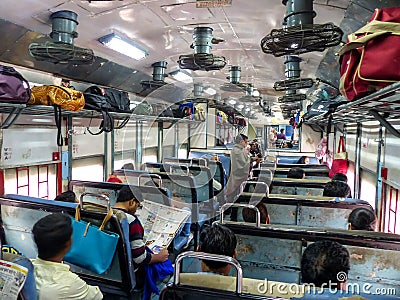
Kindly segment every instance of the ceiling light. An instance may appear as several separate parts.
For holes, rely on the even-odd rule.
[[[216,90],[212,88],[209,87],[205,89],[204,92],[210,95],[215,95],[216,94]]]
[[[186,83],[191,83],[193,82],[193,78],[192,77],[188,72],[180,70],[176,70],[178,71],[171,72],[170,74],[175,80],[180,81]]]
[[[260,93],[255,87],[252,94],[252,96],[257,97],[261,96],[260,95]]]
[[[236,104],[236,100],[231,98],[229,99],[228,100],[228,104],[232,105]]]
[[[142,59],[148,55],[147,51],[146,51],[137,45],[132,41],[124,37],[118,35],[114,33],[107,35],[99,38],[98,41],[105,45],[107,47],[113,50],[132,58],[138,60]]]

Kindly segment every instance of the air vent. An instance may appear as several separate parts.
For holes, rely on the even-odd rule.
[[[256,90],[253,86],[253,84],[248,84],[248,85],[245,91],[246,93],[246,95],[241,97],[238,99],[239,103],[243,103],[241,102],[248,103],[253,103],[258,102],[263,98],[260,96],[254,96],[254,91]]]
[[[193,87],[193,92],[192,90],[193,96],[194,97],[189,97],[184,99],[184,102],[188,102],[203,103],[207,103],[209,99],[202,96],[203,94],[204,87],[202,83],[195,83]]]
[[[223,84],[220,88],[221,90],[231,92],[243,92],[243,90],[247,90],[251,84],[247,83],[242,83],[240,82],[241,72],[241,67],[239,66],[229,66],[229,71],[230,75],[226,78],[229,79],[230,83]]]
[[[327,48],[334,46],[339,45],[342,39],[343,31],[338,27],[331,23],[326,24],[302,25],[289,27],[280,29],[274,29],[266,36],[261,41],[261,46],[263,53],[272,54],[276,57],[279,57],[285,55],[297,55],[314,51],[323,51]]]
[[[284,20],[282,29],[274,29],[261,40],[261,47],[263,51],[268,54],[272,54],[277,57],[285,55],[298,55],[304,53],[315,51],[324,51],[326,48],[338,45],[342,41],[343,32],[340,28],[331,23],[321,24],[313,24],[313,18],[317,15],[313,8],[313,0],[283,0],[282,2],[286,7],[287,11]]]
[[[278,97],[278,102],[285,103],[289,102],[293,102],[302,101],[306,99],[306,95],[304,94],[288,94],[290,95],[281,96],[283,97]]]
[[[269,101],[265,100],[261,100],[260,99],[259,104],[262,109],[262,111],[266,114],[264,115],[271,116],[272,114],[272,110],[271,103]]]
[[[299,103],[296,104],[281,104],[280,107],[282,110],[297,110],[301,108]]]
[[[314,82],[311,78],[291,78],[289,79],[284,80],[276,82],[275,81],[274,87],[275,91],[281,91],[294,90],[306,88],[309,88],[313,86]]]
[[[161,61],[152,64],[153,70],[153,80],[147,81],[141,81],[141,83],[142,87],[146,90],[154,90],[166,84],[163,79],[169,75],[165,74],[165,70],[167,66],[167,62],[163,61]]]
[[[94,60],[94,54],[92,50],[74,46],[74,40],[79,34],[75,31],[78,24],[77,19],[77,14],[71,11],[63,10],[51,14],[50,19],[52,22],[52,32],[49,34],[53,41],[48,41],[42,44],[33,43],[29,45],[29,52],[31,56],[40,61],[46,61],[54,63],[66,63],[78,65],[81,64],[91,64]]]
[[[219,70],[223,68],[226,64],[225,57],[215,55],[211,54],[212,44],[216,44],[222,41],[219,39],[214,39],[212,35],[213,28],[208,27],[195,27],[193,37],[194,41],[191,46],[194,50],[194,54],[185,55],[181,55],[179,58],[178,63],[181,69],[201,70],[206,71],[215,70]]]

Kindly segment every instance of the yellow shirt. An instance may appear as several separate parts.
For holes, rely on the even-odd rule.
[[[103,296],[100,290],[97,286],[90,286],[76,274],[70,271],[70,265],[48,261],[38,258],[33,261],[34,269],[34,273],[39,300],[63,300],[67,299],[70,300],[74,299],[97,300],[103,299]]]

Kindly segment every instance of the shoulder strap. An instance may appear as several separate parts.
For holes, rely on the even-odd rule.
[[[344,137],[342,136],[340,136],[339,142],[338,149],[337,153],[344,152],[346,152],[345,147],[344,141]]]
[[[94,133],[91,131],[89,125],[87,128],[88,132],[93,135],[98,135],[102,133],[103,132],[112,132],[114,128],[114,120],[112,116],[107,112],[109,111],[101,110],[102,115],[103,119],[99,128],[100,128],[100,131],[96,133]]]
[[[57,127],[57,145],[61,147],[62,145],[63,147],[63,140],[61,132],[61,119],[62,121],[61,107],[57,105],[54,105],[55,123]]]

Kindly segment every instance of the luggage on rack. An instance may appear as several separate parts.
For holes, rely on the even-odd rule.
[[[182,114],[182,118],[187,118],[191,120],[195,119],[194,118],[194,103],[192,102],[187,102],[185,103],[181,103],[179,106],[180,111],[181,109]]]
[[[152,106],[153,112],[152,114],[159,117],[174,117],[173,112],[170,106],[166,103],[153,103]]]
[[[30,105],[42,105],[53,106],[55,105],[60,107],[63,109],[71,111],[79,111],[83,109],[85,105],[85,99],[83,93],[69,88],[59,86],[47,85],[37,86],[32,87],[31,91],[32,95],[28,103]]]
[[[348,36],[348,42],[339,52],[340,56],[340,91],[349,101],[361,98],[395,82],[400,81],[400,70],[399,66],[400,60],[400,7],[396,7],[376,9],[368,24]]]
[[[113,131],[114,127],[114,119],[109,113],[112,109],[112,105],[108,99],[103,93],[102,89],[96,86],[92,86],[84,91],[84,95],[86,102],[85,109],[99,111],[102,115],[102,121],[99,127],[100,131],[94,134],[88,127],[88,132],[93,135],[97,135],[103,132],[109,132]]]
[[[28,102],[31,96],[31,93],[28,81],[18,72],[12,67],[0,65],[0,102],[24,104]]]
[[[153,115],[153,109],[152,105],[151,105],[145,100],[144,100],[141,102],[134,108],[133,113],[137,115]]]
[[[82,92],[76,91],[77,90],[59,86],[45,85],[43,86],[38,86],[32,87],[31,91],[32,95],[28,103],[30,105],[41,105],[54,106],[55,121],[57,128],[57,146],[63,146],[63,140],[61,132],[61,108],[66,110],[73,111],[79,111],[83,109],[85,105],[85,99]]]
[[[201,121],[205,121],[206,119],[206,112],[203,106],[200,105],[202,104],[198,104],[194,106],[195,112],[194,111],[194,116],[195,120]]]
[[[96,86],[92,86],[85,90],[85,95],[90,94],[89,98],[93,98],[94,105],[100,105],[103,109],[107,108],[108,111],[121,112],[131,113],[130,106],[130,102],[129,98],[128,93],[111,88],[102,87]],[[94,97],[94,95],[99,96],[101,97]],[[108,105],[104,103],[107,101]]]

